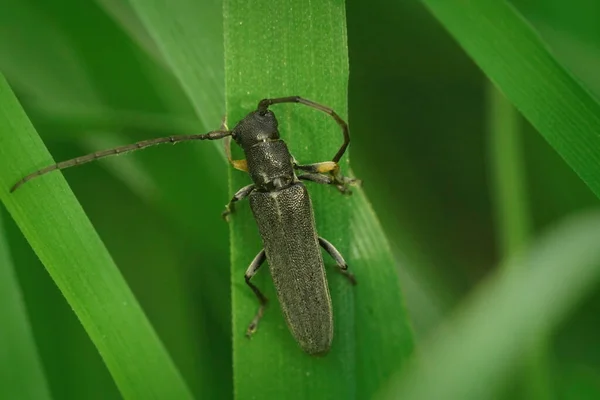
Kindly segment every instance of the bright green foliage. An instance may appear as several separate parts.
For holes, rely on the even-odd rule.
[[[6,241],[5,232],[2,220],[3,216],[0,213],[0,301],[3,305],[0,309],[0,324],[3,328],[0,332],[0,346],[3,350],[2,364],[0,366],[0,384],[2,396],[7,398],[36,399],[51,399],[51,397],[34,341],[33,336],[19,285]]]
[[[234,385],[237,398],[244,399],[261,393],[269,398],[317,398],[324,393],[333,398],[369,398],[412,349],[412,340],[392,257],[384,235],[361,190],[349,198],[343,196],[334,188],[309,183],[319,234],[332,242],[344,255],[359,284],[354,288],[336,271],[334,261],[324,255],[333,304],[335,330],[332,351],[323,359],[312,358],[303,353],[291,336],[283,319],[266,265],[253,279],[271,301],[257,332],[250,341],[243,336],[258,306],[254,295],[244,282],[244,272],[261,247],[256,226],[247,205],[238,206],[231,225],[234,358]],[[339,1],[319,3],[300,1],[278,5],[268,1],[260,2],[227,1],[224,8],[227,111],[230,127],[255,107],[261,98],[299,95],[331,107],[344,118],[348,118],[347,107],[348,63],[344,3]],[[286,104],[272,107],[278,118],[282,135],[298,162],[303,164],[331,160],[342,142],[341,129],[330,116],[300,105]],[[230,193],[249,183],[248,177],[232,170]],[[344,174],[350,174],[347,155],[341,163]],[[249,44],[248,37],[258,41],[260,50]]]
[[[594,150],[600,148],[600,106],[587,90],[580,85],[553,57],[537,33],[508,2],[491,0],[474,2],[435,0],[424,0],[424,2],[498,88],[547,140],[596,195],[600,197],[600,173],[596,166],[600,165],[600,153]]]
[[[38,182],[30,183],[11,194],[8,189],[23,176],[36,168],[53,163],[51,158],[4,78],[0,77],[0,188],[0,198],[76,314],[92,339],[125,398],[190,398],[188,390],[137,302],[76,199],[66,186],[64,179],[60,174],[53,174]]]
[[[0,250],[15,277],[0,282],[0,298],[23,299],[0,302],[0,315],[14,317],[14,349],[24,354],[19,363],[2,362],[46,396],[58,399],[181,398],[371,398],[377,393],[419,398],[455,397],[548,399],[552,396],[576,400],[600,398],[599,296],[592,291],[597,280],[597,214],[589,213],[562,223],[563,218],[598,205],[600,112],[594,97],[600,93],[600,35],[596,26],[600,3],[581,0],[462,1],[458,0],[281,2],[129,0],[76,1],[5,0],[0,15],[0,68],[12,91],[3,83],[0,101],[0,197],[7,209],[3,234],[10,256]],[[226,164],[220,143],[192,143],[159,147],[39,177],[10,196],[6,189],[22,175],[52,162],[147,138],[215,130],[226,113],[230,128],[265,96],[301,95],[331,106],[350,123],[352,169],[344,156],[341,170],[365,181],[352,197],[343,197],[334,189],[309,182],[319,233],[340,248],[360,283],[352,288],[324,253],[334,306],[336,329],[332,352],[320,360],[304,355],[285,327],[266,264],[254,279],[271,300],[266,317],[251,341],[242,336],[258,304],[241,276],[262,245],[247,203],[240,203],[229,225],[219,215],[232,193],[250,179]],[[300,163],[330,160],[342,140],[338,125],[328,116],[297,104],[273,106],[281,123],[281,133]],[[503,95],[488,96],[490,81]],[[78,198],[75,202],[61,175]],[[408,363],[410,353],[421,357]]]

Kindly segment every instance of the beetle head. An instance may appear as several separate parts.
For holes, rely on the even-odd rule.
[[[257,143],[266,141],[279,139],[278,122],[274,114],[271,110],[258,110],[250,113],[236,125],[232,132],[232,136],[238,145],[245,149],[248,148]]]

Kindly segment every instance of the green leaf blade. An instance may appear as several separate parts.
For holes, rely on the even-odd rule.
[[[402,366],[412,354],[414,345],[413,331],[402,295],[401,284],[395,267],[396,263],[391,251],[389,243],[366,195],[362,190],[356,190],[352,203],[354,212],[352,218],[353,243],[354,247],[351,254],[352,266],[362,272],[364,277],[356,291],[356,299],[355,316],[357,321],[356,328],[357,341],[360,345],[356,360],[358,380],[357,385],[357,398],[371,398],[401,365]]]
[[[220,142],[204,143],[185,143],[193,156],[186,165],[183,159],[176,155],[170,158],[163,157],[164,163],[178,166],[178,173],[166,176],[159,182],[165,197],[169,199],[168,208],[177,210],[178,218],[186,225],[193,225],[190,236],[204,254],[212,252],[219,255],[219,262],[206,262],[199,266],[198,285],[192,294],[203,298],[206,303],[201,310],[196,300],[191,311],[202,317],[207,326],[198,337],[193,338],[198,349],[193,356],[204,361],[219,357],[218,368],[205,368],[201,363],[195,363],[196,369],[188,378],[194,380],[192,388],[199,397],[222,398],[231,394],[231,340],[225,333],[230,332],[229,273],[226,252],[226,224],[218,218],[221,209],[214,208],[210,198],[223,196],[219,208],[226,202],[225,159]],[[175,3],[163,0],[144,1],[130,0],[129,4],[145,31],[155,45],[169,72],[173,74],[190,103],[199,122],[189,133],[204,133],[218,128],[224,115],[223,38],[221,1],[200,2],[188,0]],[[155,176],[161,176],[165,166],[155,164],[145,167]],[[201,212],[211,209],[220,227],[216,228]],[[219,325],[212,323],[210,318],[217,318]],[[175,104],[173,109],[179,112]]]
[[[209,1],[201,3],[189,0],[174,3],[161,0],[146,1],[130,0],[131,4],[170,67],[179,81],[195,109],[196,113],[207,128],[216,130],[223,115],[223,89],[222,28],[221,20],[215,17],[220,11],[220,1]],[[176,22],[164,16],[171,16]]]
[[[322,27],[343,25],[345,7],[339,2],[316,5],[300,1],[280,6],[266,2],[252,5],[238,1],[227,1],[225,5],[225,42],[227,115],[231,125],[256,108],[261,98],[299,95],[334,108],[344,119],[347,115],[346,99],[348,66],[344,35],[326,35]],[[353,289],[342,276],[334,272],[332,263],[326,263],[334,312],[334,339],[332,351],[324,358],[310,357],[295,343],[283,319],[267,266],[263,267],[253,280],[269,299],[270,303],[254,337],[249,341],[244,335],[247,327],[257,310],[257,300],[244,281],[244,273],[251,260],[262,247],[256,226],[247,204],[238,206],[231,222],[234,367],[235,398],[248,398],[259,395],[266,398],[330,396],[334,398],[354,398],[356,391],[352,305]],[[341,143],[340,129],[329,116],[296,104],[273,106],[282,134],[299,163],[330,160]],[[312,187],[310,191],[319,233],[346,255],[349,249],[349,203],[337,198],[339,193]],[[233,170],[231,191],[249,183],[249,178]],[[338,199],[341,204],[329,208],[327,213],[323,212],[325,202]],[[259,40],[260,46],[248,46],[248,41]],[[292,23],[295,29],[287,29]]]
[[[137,302],[76,199],[67,188],[61,173],[50,174],[35,181],[29,182],[14,193],[9,193],[9,188],[24,175],[36,169],[53,163],[51,157],[35,131],[4,78],[0,78],[0,175],[0,198],[76,314],[100,353],[119,388],[125,398],[192,398],[187,388]]]
[[[474,2],[430,0],[423,0],[424,4],[455,38],[489,78],[499,89],[547,140],[596,195],[600,197],[600,175],[597,167],[600,163],[600,153],[596,151],[600,146],[600,105],[554,58],[536,32],[508,2],[489,0]]]
[[[3,397],[11,398],[48,400],[52,398],[38,353],[29,321],[27,317],[27,312],[16,276],[6,240],[2,217],[4,212],[0,209],[0,327],[0,346],[3,350],[2,364],[0,368],[0,385]]]
[[[350,270],[357,277],[358,285],[353,288],[335,269],[335,265],[326,253],[324,257],[334,311],[335,334],[331,352],[321,359],[304,354],[290,334],[284,321],[266,264],[252,280],[271,301],[257,331],[250,341],[243,336],[257,309],[259,303],[242,278],[250,262],[262,247],[256,226],[247,205],[238,206],[231,222],[234,359],[234,382],[236,398],[262,397],[267,398],[368,398],[406,358],[412,349],[412,334],[409,329],[393,260],[383,234],[360,189],[350,198],[341,196],[334,188],[308,183],[313,204],[318,233],[336,246],[346,259]],[[331,107],[344,119],[348,119],[347,103],[348,61],[344,3],[339,1],[320,3],[297,1],[279,5],[267,1],[250,4],[235,0],[225,2],[225,56],[227,114],[230,128],[255,107],[262,98],[298,95]],[[299,164],[331,160],[343,141],[339,126],[327,115],[297,104],[272,106],[278,119],[281,134]],[[230,193],[250,183],[248,177],[232,170]],[[348,155],[341,160],[342,173],[349,175]]]

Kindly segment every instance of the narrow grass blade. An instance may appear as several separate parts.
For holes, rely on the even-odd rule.
[[[591,293],[600,278],[600,247],[597,242],[600,235],[600,213],[596,211],[586,213],[567,219],[537,240],[525,254],[510,261],[511,265],[501,268],[497,274],[479,288],[476,294],[457,312],[452,320],[432,338],[423,344],[418,360],[411,364],[406,375],[395,379],[382,398],[421,399],[470,399],[497,398],[496,391],[512,372],[522,353],[534,338],[547,335],[586,295]]]
[[[263,267],[252,280],[271,300],[256,334],[249,341],[245,336],[246,329],[258,307],[256,298],[244,281],[244,272],[262,245],[247,203],[238,206],[231,222],[234,371],[235,398],[368,398],[406,357],[412,346],[412,336],[409,330],[393,261],[380,229],[360,190],[351,198],[342,197],[334,188],[307,183],[313,202],[319,235],[332,242],[347,259],[350,271],[356,275],[359,284],[353,288],[335,269],[334,263],[324,254],[334,311],[335,334],[331,352],[324,358],[311,357],[303,353],[290,334],[283,319],[267,266]],[[227,115],[230,127],[255,108],[261,98],[299,95],[332,107],[342,118],[347,119],[348,61],[344,5],[343,1],[315,2],[300,0],[284,3],[275,3],[262,0],[251,4],[240,0],[227,0],[224,5]],[[331,160],[342,142],[340,129],[329,116],[301,105],[288,104],[271,107],[278,117],[281,134],[299,163]],[[230,193],[249,183],[249,178],[238,171],[232,171]],[[348,157],[341,161],[342,172],[349,174]]]
[[[350,258],[354,269],[362,272],[361,287],[356,289],[355,325],[358,347],[356,363],[358,380],[357,385],[357,399],[371,398],[390,377],[392,373],[402,366],[413,352],[413,329],[405,306],[400,283],[404,286],[407,282],[400,282],[395,260],[387,238],[363,190],[357,190],[352,201],[352,216],[351,229],[353,236]]]
[[[231,379],[230,357],[226,357],[213,368],[204,368],[197,359],[211,359],[230,350],[230,320],[227,227],[217,215],[226,197],[225,171],[211,173],[214,165],[225,167],[224,158],[212,146],[198,143],[158,149],[103,161],[82,168],[80,178],[75,170],[67,171],[66,175],[100,235],[108,240],[123,236],[124,227],[134,215],[124,211],[124,218],[105,218],[127,208],[128,199],[117,182],[95,180],[94,168],[106,168],[154,207],[148,218],[150,224],[160,220],[164,213],[179,230],[170,233],[180,243],[187,243],[204,236],[208,230],[213,234],[194,250],[174,252],[160,269],[139,268],[140,255],[131,254],[136,245],[149,238],[151,229],[133,237],[124,245],[107,244],[174,361],[193,392],[209,397],[221,397],[219,393],[230,393]],[[10,2],[0,17],[9,34],[0,37],[0,68],[12,73],[6,76],[24,100],[23,104],[57,161],[102,149],[105,136],[115,137],[114,144],[121,145],[152,137],[205,131],[177,82],[168,71],[164,71],[165,61],[158,66],[144,56],[95,4],[68,0],[60,7],[45,7],[44,3]],[[62,356],[63,365],[55,365],[49,373],[58,375],[62,386],[92,392],[100,392],[104,380],[92,378],[96,370],[105,377],[105,367],[96,359],[85,368],[80,368],[86,357],[74,343],[69,354],[82,359],[75,365]],[[86,341],[80,326],[61,325],[69,334],[57,330],[41,339],[54,344],[65,335],[74,335]],[[57,112],[72,125],[57,126],[40,117],[40,107],[45,107],[47,117],[56,117]],[[128,14],[125,18],[139,20],[132,30],[149,38],[137,16]],[[186,124],[168,118],[168,112],[187,117],[191,122]],[[215,45],[221,53],[214,61],[222,70],[222,36]],[[189,262],[191,257],[203,257],[210,269]],[[104,128],[120,131],[118,136],[96,130],[108,121]],[[165,14],[164,20],[177,24],[179,18]],[[214,210],[214,224],[206,220],[210,210]],[[119,10],[134,12],[126,1]],[[145,254],[158,253],[165,241]],[[95,383],[89,385],[78,378],[81,374]],[[197,207],[200,195],[206,208]],[[217,115],[212,126],[218,126],[221,115]],[[153,287],[153,282],[160,282],[161,276],[165,284]],[[61,132],[69,132],[70,137],[60,137]],[[221,18],[221,9],[217,7],[216,17]],[[68,14],[60,10],[80,10]],[[153,296],[145,296],[152,286]],[[139,164],[136,172],[130,164]],[[69,384],[75,378],[80,385]],[[165,117],[156,119],[156,112]],[[187,278],[175,281],[180,275]]]
[[[103,358],[108,368],[125,398],[191,398],[187,388],[104,246],[60,174],[51,174],[42,180],[30,182],[14,193],[9,193],[10,187],[25,174],[53,162],[4,78],[0,76],[0,198],[78,317]]]
[[[149,34],[154,40],[162,55],[173,72],[191,101],[197,114],[206,127],[217,130],[224,113],[223,78],[222,22],[220,11],[221,2],[213,0],[202,2],[191,0],[172,2],[161,0],[129,0]]]
[[[531,232],[531,219],[528,202],[526,177],[520,131],[521,122],[519,114],[505,97],[493,85],[488,85],[489,123],[489,146],[491,177],[493,184],[493,198],[495,202],[495,219],[499,248],[504,257],[509,257],[516,254],[527,246]]]
[[[163,66],[165,63],[163,55],[158,48],[156,43],[152,40],[144,26],[133,9],[130,3],[126,1],[110,0],[98,0],[98,2],[112,17],[147,54],[160,65]]]
[[[424,4],[454,37],[498,88],[547,140],[596,195],[600,197],[600,152],[596,151],[600,146],[600,105],[552,56],[538,35],[526,21],[507,1],[487,0],[476,1],[446,0],[423,0]]]
[[[4,210],[0,210],[0,326],[3,326],[0,330],[0,396],[8,399],[13,398],[37,400],[52,399],[40,359],[38,355],[27,313],[21,294],[21,290],[14,272],[14,268],[6,241],[2,219]]]
[[[201,2],[190,0],[174,2],[159,0],[146,1],[130,0],[129,3],[158,49],[170,72],[174,75],[190,102],[196,115],[202,123],[196,127],[198,133],[218,129],[224,114],[223,39],[221,2],[213,0]],[[211,252],[227,255],[222,251],[228,244],[224,242],[226,225],[218,216],[221,210],[212,206],[215,192],[225,196],[225,159],[222,147],[219,142],[191,144],[197,156],[192,160],[195,171],[190,168],[173,177],[170,182],[160,181],[163,191],[169,191],[169,199],[178,199],[167,204],[182,210],[178,214],[184,225],[194,224],[193,237],[206,255]],[[195,378],[202,382],[203,396],[222,398],[231,394],[231,340],[221,329],[228,333],[230,320],[229,271],[226,265],[226,257],[212,257],[222,263],[204,263],[196,275],[199,279],[195,295],[206,301],[204,314],[217,319],[219,323],[204,327],[203,336],[198,339],[202,346],[201,359],[208,360],[212,357],[220,357],[219,363],[210,368],[201,368]],[[199,212],[210,209],[220,225],[216,228]],[[162,175],[156,166],[149,166],[153,176]],[[219,203],[220,208],[227,200],[224,196]],[[222,182],[205,182],[209,177],[214,181]],[[174,159],[171,165],[177,165],[178,160]],[[196,180],[199,175],[203,180]]]
[[[497,242],[503,259],[517,256],[521,251],[527,248],[531,237],[532,225],[526,178],[525,163],[523,156],[521,120],[519,115],[512,105],[493,85],[488,84],[490,156],[496,219]],[[547,341],[545,337],[540,336],[531,343],[523,360],[524,372],[520,387],[527,393],[524,397],[542,400],[551,398],[551,379]]]

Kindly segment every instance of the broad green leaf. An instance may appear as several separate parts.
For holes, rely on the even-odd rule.
[[[226,226],[217,215],[226,197],[225,168],[221,181],[201,172],[212,166],[211,161],[223,164],[223,158],[210,146],[190,144],[176,148],[163,148],[88,165],[77,170],[66,171],[65,175],[99,234],[103,238],[174,361],[193,391],[210,397],[221,395],[211,390],[220,385],[228,393],[231,379],[230,363],[224,362],[211,369],[203,368],[196,359],[209,359],[230,349],[229,330],[229,287]],[[69,0],[58,7],[44,8],[44,2],[11,2],[0,18],[6,33],[0,41],[0,65],[22,100],[25,108],[57,161],[150,137],[204,131],[202,124],[190,116],[186,125],[166,112],[176,109],[179,115],[193,115],[193,109],[169,72],[147,60],[109,18],[93,3],[83,3]],[[39,334],[44,357],[53,357],[52,349],[60,346],[61,337],[72,336],[70,352],[78,365],[87,364],[85,369],[77,366],[66,357],[54,358],[48,377],[55,393],[80,398],[91,392],[100,397],[109,395],[103,389],[108,375],[106,368],[88,343],[80,325],[61,322],[60,316],[71,322],[69,308],[60,297],[53,297],[41,307],[35,307],[44,294],[27,287],[39,326],[45,326],[47,320],[61,324],[48,335]],[[151,228],[128,238],[126,247],[118,240],[111,242],[134,224],[131,212],[125,211],[132,198],[117,180],[122,181],[148,205],[136,209],[136,217],[145,211],[157,229],[165,214],[176,229],[171,236],[180,246],[170,248],[171,258],[160,252],[166,241],[153,246]],[[161,269],[152,270],[151,264],[139,269],[144,257],[133,254],[136,244],[153,248],[143,254],[155,261],[162,260]],[[215,233],[192,255],[184,246],[209,230]],[[213,208],[217,228],[208,227],[204,216]],[[106,167],[117,179],[98,180],[98,173]],[[168,100],[178,99],[179,103],[169,108],[155,95],[157,91]],[[43,308],[52,302],[61,316],[49,315]],[[206,208],[196,207],[199,194],[203,196]],[[220,267],[203,271],[202,264]],[[99,50],[108,44],[110,52]],[[70,8],[82,12],[65,13]],[[203,185],[187,185],[197,180]]]
[[[220,44],[222,43],[222,19],[215,18],[222,2],[214,0],[206,1],[201,3],[191,0],[172,2],[161,0],[144,1],[140,0],[130,0],[131,5],[145,26],[148,33],[154,40],[159,50],[191,101],[200,120],[207,126],[214,126],[215,130],[223,116],[223,55]]]
[[[2,220],[4,211],[0,209],[0,327],[0,347],[2,355],[0,359],[0,395],[4,398],[19,398],[25,400],[52,399],[37,350],[20,287],[16,277],[8,246],[6,242],[4,228]]]
[[[368,398],[407,356],[412,348],[412,335],[409,329],[393,259],[380,227],[361,190],[356,188],[353,198],[343,197],[333,188],[307,183],[313,202],[319,235],[332,242],[347,259],[350,271],[356,275],[359,284],[354,288],[336,271],[334,262],[324,254],[334,311],[335,334],[331,352],[323,358],[311,357],[303,353],[290,334],[281,313],[267,265],[252,279],[271,301],[253,339],[245,338],[246,329],[257,310],[258,302],[244,280],[244,271],[262,247],[248,204],[240,204],[231,219],[234,385],[236,398]],[[284,3],[261,1],[250,4],[239,0],[227,0],[224,7],[225,25],[225,58],[227,114],[230,128],[249,112],[255,109],[259,100],[266,97],[301,96],[331,107],[344,119],[348,118],[347,103],[348,61],[344,3],[340,1],[326,2],[295,1]],[[331,160],[343,140],[339,126],[327,115],[298,104],[286,104],[271,107],[277,116],[281,133],[299,164]],[[232,169],[230,194],[250,182],[249,177]],[[349,174],[348,156],[341,161],[342,172]]]
[[[153,176],[162,176],[161,189],[168,194],[170,208],[179,209],[178,218],[184,226],[192,225],[190,238],[203,254],[216,253],[211,257],[204,258],[217,261],[200,263],[195,274],[200,278],[193,296],[201,297],[206,303],[203,319],[207,322],[198,341],[209,348],[198,354],[199,359],[206,360],[221,357],[216,367],[209,368],[199,367],[197,378],[202,381],[203,396],[220,398],[231,393],[231,369],[229,271],[226,265],[226,224],[218,217],[227,199],[223,150],[219,143],[189,143],[183,145],[194,151],[194,158],[190,158],[186,167],[175,154],[162,161],[175,167],[169,169],[156,163],[147,166]],[[169,71],[174,76],[201,123],[186,133],[200,133],[219,128],[224,112],[223,44],[221,3],[217,1],[198,2],[194,1],[171,2],[162,0],[148,1],[129,0],[131,7],[154,42]],[[208,316],[217,320],[217,324],[208,324]],[[214,217],[206,218],[207,209]]]
[[[150,36],[129,2],[125,1],[105,0],[98,0],[98,2],[119,24],[140,47],[160,65],[164,65],[164,59],[154,40]]]
[[[507,1],[486,0],[466,2],[459,0],[423,0],[423,2],[497,87],[546,139],[596,195],[600,197],[600,154],[597,150],[600,146],[600,105],[554,58],[538,35],[521,15]]]
[[[78,317],[103,358],[124,398],[191,398],[190,393],[104,246],[60,174],[51,174],[37,182],[30,182],[13,193],[8,193],[11,186],[23,176],[35,169],[52,163],[52,158],[42,143],[4,78],[0,78],[0,198]]]

